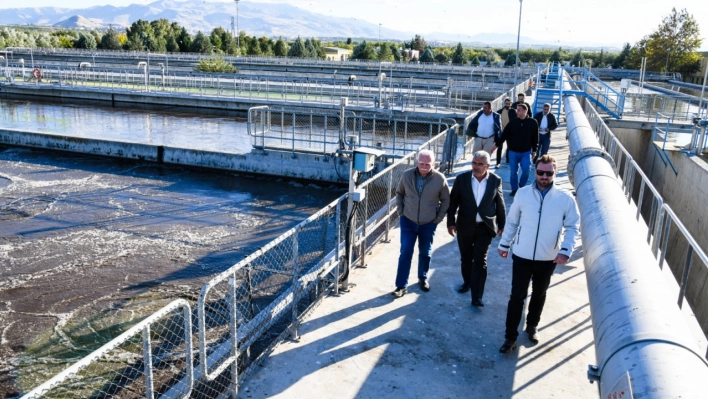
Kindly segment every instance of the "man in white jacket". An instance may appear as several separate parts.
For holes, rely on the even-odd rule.
[[[538,342],[537,330],[552,275],[557,264],[566,264],[574,249],[578,235],[579,214],[575,200],[570,193],[553,185],[556,172],[556,161],[552,156],[546,155],[538,159],[536,166],[536,182],[519,190],[510,208],[502,238],[498,247],[499,255],[506,259],[511,249],[513,262],[512,289],[507,311],[506,322],[505,341],[500,349],[500,353],[510,353],[517,347],[518,327],[522,317],[524,301],[527,296],[529,283],[532,282],[532,292],[526,319],[526,331],[530,340],[534,343]]]

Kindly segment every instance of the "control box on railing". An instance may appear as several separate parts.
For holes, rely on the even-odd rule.
[[[374,169],[376,158],[382,156],[385,152],[381,150],[370,148],[362,147],[358,147],[353,152],[353,169],[360,172],[368,172]]]

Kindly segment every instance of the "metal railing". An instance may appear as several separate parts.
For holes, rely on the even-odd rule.
[[[708,257],[662,197],[638,164],[606,124],[598,112],[589,101],[584,101],[583,106],[586,116],[597,136],[600,143],[616,165],[616,174],[620,179],[628,201],[636,205],[636,220],[647,226],[647,241],[661,268],[665,261],[671,265],[680,290],[678,304],[680,308],[685,298],[692,308],[704,333],[708,336],[708,287],[705,283],[708,279]],[[670,228],[676,226],[675,231]]]
[[[363,201],[349,209],[348,198],[345,194],[262,248],[213,278],[203,288],[195,305],[179,299],[27,394],[22,398],[87,397],[166,398],[235,396],[241,383],[273,349],[280,342],[288,336],[298,336],[298,325],[322,299],[325,293],[332,289],[336,292],[347,268],[344,258],[350,258],[352,266],[365,265],[368,250],[380,240],[388,240],[389,230],[397,218],[395,199],[396,186],[403,172],[415,165],[415,152],[411,152],[359,185],[365,193]],[[454,125],[417,148],[433,150],[443,169],[462,156],[458,148],[458,125]],[[351,234],[351,252],[347,251],[345,235]],[[347,214],[354,212],[351,227],[347,228]],[[196,338],[199,351],[193,354],[191,344]],[[194,317],[197,321],[195,327],[190,323]],[[196,305],[196,316],[190,309]]]
[[[32,77],[33,70],[16,64],[3,68],[2,79],[7,83],[17,85],[82,87],[114,91],[132,91],[151,92],[168,95],[181,95],[223,98],[255,99],[294,103],[314,103],[337,104],[341,97],[348,97],[353,106],[372,106],[390,109],[414,111],[420,108],[427,110],[447,109],[468,111],[481,104],[477,94],[469,90],[456,90],[433,84],[412,86],[404,83],[389,83],[382,85],[372,81],[358,81],[351,84],[340,82],[314,82],[304,78],[268,77],[208,73],[170,74],[139,69],[118,69],[42,68],[40,80]],[[495,88],[486,89],[478,95],[487,95],[491,98],[498,94]]]
[[[208,54],[201,53],[132,51],[120,50],[78,49],[55,48],[14,48],[7,51],[13,56],[19,54],[80,56],[95,59],[95,57],[123,59],[138,59],[142,60],[151,58],[157,62],[163,59],[178,61],[196,62],[200,59],[211,56]],[[350,65],[360,67],[367,67],[378,70],[380,62],[376,61],[364,60],[332,60],[308,58],[278,57],[274,56],[266,57],[245,55],[241,56],[217,55],[233,64],[255,64],[311,66],[315,67],[338,66]],[[391,62],[394,71],[409,71],[469,74],[470,66],[466,65],[459,65],[432,63]],[[493,66],[475,66],[474,70],[480,73],[495,74],[508,74],[513,77],[513,68],[509,68]],[[534,67],[523,67],[519,69],[522,77],[534,72]]]
[[[624,110],[623,116],[630,116],[634,118],[646,118],[648,121],[654,118],[657,113],[664,115],[675,121],[687,122],[692,120],[698,112],[698,107],[686,101],[685,97],[681,96],[673,96],[665,94],[649,93],[628,93],[625,95]]]
[[[389,157],[402,157],[455,124],[454,119],[413,117],[405,115],[395,115],[379,113],[356,113],[345,110],[344,121],[339,113],[312,109],[308,110],[265,106],[249,108],[248,117],[248,130],[254,148],[265,150],[291,151],[293,155],[299,152],[306,152],[330,155],[345,148],[345,137],[352,135],[357,136],[359,145],[384,150]]]

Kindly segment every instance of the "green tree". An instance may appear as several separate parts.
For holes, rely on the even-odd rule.
[[[94,37],[91,33],[85,32],[79,32],[79,35],[77,39],[74,44],[74,48],[89,49],[96,49],[97,45],[96,41]]]
[[[594,63],[596,65],[600,68],[604,68],[605,64],[605,58],[604,49],[601,49],[601,51]]]
[[[120,50],[122,47],[118,38],[118,34],[115,30],[111,28],[101,39],[101,48],[109,50]]]
[[[187,52],[191,51],[192,38],[186,30],[185,28],[181,28],[180,32],[179,33],[176,38],[179,48],[181,52]]]
[[[287,55],[289,57],[304,58],[307,56],[305,47],[304,43],[300,37],[296,37],[298,38],[293,42],[293,44],[290,48]]]
[[[471,64],[476,66],[480,65],[480,61],[479,57],[475,56],[474,56],[471,61]]]
[[[154,30],[150,22],[140,19],[133,23],[130,27],[126,29],[126,34],[128,38],[128,42],[126,44],[128,50],[142,50],[146,47],[150,48],[149,44],[154,42]]]
[[[215,29],[214,29],[210,35],[209,40],[212,46],[216,51],[217,53],[221,53],[222,51],[222,46],[221,33],[224,32],[224,28],[219,27]]]
[[[190,47],[190,51],[196,53],[211,53],[212,49],[212,45],[210,41],[208,36],[204,35],[201,31],[198,31],[191,43]]]
[[[154,38],[163,38],[166,40],[169,35],[173,33],[172,25],[169,20],[165,19],[166,18],[162,18],[150,22],[152,29]]]
[[[403,61],[403,59],[401,53],[396,45],[396,44],[393,43],[388,46],[392,55],[394,61],[398,62]]]
[[[369,60],[378,60],[378,55],[375,48],[365,40],[353,49],[353,53],[350,59]]]
[[[668,70],[689,74],[696,72],[700,69],[700,55],[695,51],[701,46],[702,42],[699,26],[693,16],[685,8],[678,12],[674,7],[671,13],[665,17],[655,31],[639,42],[646,47],[647,69],[657,71],[665,69],[668,63]]]
[[[630,44],[626,43],[623,48],[619,55],[617,56],[612,64],[612,67],[618,69],[627,67],[627,63],[632,52],[632,48]]]
[[[507,67],[512,67],[515,65],[516,61],[516,53],[511,53],[506,57],[504,65]]]
[[[439,63],[444,64],[448,63],[450,59],[444,52],[441,52],[435,55],[435,61]]]
[[[467,60],[466,56],[462,47],[461,43],[458,43],[458,44],[451,58],[453,64],[459,64],[457,65],[466,64]]]
[[[410,43],[410,48],[414,50],[418,50],[421,54],[426,50],[427,46],[427,44],[423,37],[419,36],[417,33]]]
[[[433,52],[430,48],[426,48],[425,50],[420,57],[420,62],[425,63],[433,63],[435,62],[435,58]]]
[[[350,38],[348,38],[346,42],[347,45],[351,45],[352,43],[352,39]]]
[[[581,49],[579,49],[574,55],[571,61],[572,66],[581,67],[584,65],[584,61],[585,59]]]
[[[559,49],[558,49],[551,54],[549,61],[552,63],[562,63],[563,59],[561,54],[561,50]]]
[[[280,36],[279,38],[276,42],[274,48],[274,55],[278,57],[283,57],[287,55],[288,53],[288,47],[284,40]]]
[[[262,54],[260,46],[257,38],[253,37],[248,39],[247,51],[246,54],[248,55],[259,56]]]
[[[393,61],[394,59],[390,46],[385,43],[383,43],[380,47],[380,49],[378,55],[378,59],[381,61]]]
[[[180,50],[179,44],[177,42],[174,35],[172,34],[171,34],[167,37],[166,42],[166,51],[171,52],[179,52]]]

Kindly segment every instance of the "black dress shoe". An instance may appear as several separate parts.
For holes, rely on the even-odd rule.
[[[514,197],[516,195],[517,191],[518,190],[512,190],[510,194],[510,196]]]
[[[499,350],[500,354],[501,353],[507,354],[510,353],[517,348],[517,344],[515,340],[507,339],[506,339],[504,343]]]
[[[536,328],[531,327],[527,327],[525,331],[526,331],[527,334],[529,339],[532,343],[537,344],[539,341],[539,336],[537,331]]]
[[[427,280],[419,280],[419,282],[418,283],[422,291],[427,292],[430,290],[430,286]]]
[[[473,299],[472,302],[472,306],[477,307],[483,307],[485,306],[483,302],[479,299]]]
[[[460,293],[465,293],[469,291],[470,289],[470,287],[468,285],[464,284],[462,284],[457,291]]]
[[[404,287],[397,287],[392,293],[392,294],[395,298],[399,298],[407,294],[407,289]]]

